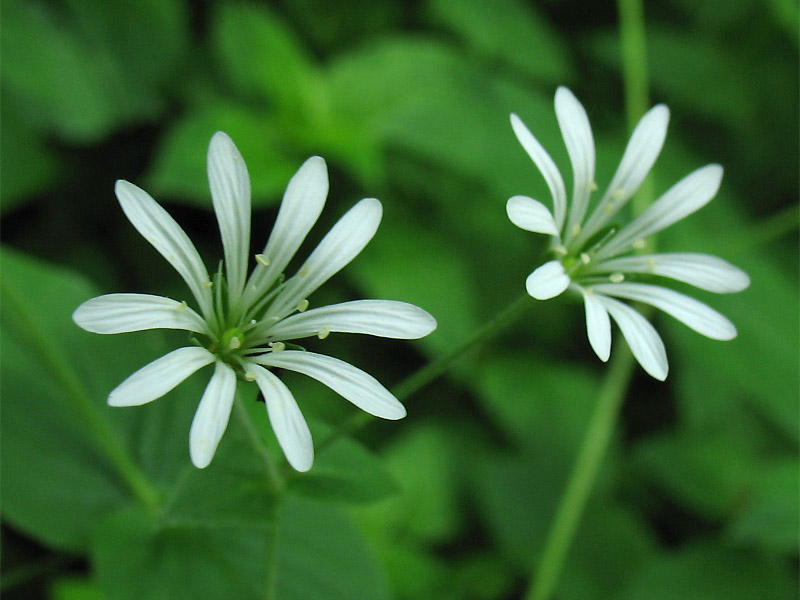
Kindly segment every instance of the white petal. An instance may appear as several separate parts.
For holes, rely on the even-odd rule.
[[[735,326],[725,317],[707,305],[695,299],[675,291],[655,285],[637,283],[595,284],[592,289],[605,294],[642,302],[653,306],[669,314],[704,336],[714,339],[723,340],[729,340],[735,338],[737,334]]]
[[[375,234],[382,216],[382,205],[377,199],[369,198],[360,201],[339,220],[323,239],[294,277],[287,282],[284,290],[277,296],[264,318],[278,317],[282,318],[294,311],[299,302],[305,299],[322,284],[346,265],[362,250]]]
[[[609,315],[603,304],[592,291],[581,290],[584,300],[587,328],[587,332],[591,347],[599,358],[605,362],[609,359],[611,343],[611,331]]]
[[[74,311],[72,318],[82,328],[91,332],[105,334],[112,334],[154,329],[179,329],[203,333],[207,333],[208,329],[202,318],[184,303],[160,296],[141,294],[108,294],[91,299],[83,303]]]
[[[565,243],[574,236],[573,231],[579,227],[585,215],[589,201],[590,193],[594,185],[595,167],[595,149],[591,126],[584,108],[571,91],[564,87],[559,87],[556,93],[555,103],[557,117],[570,159],[573,172],[573,196],[569,212],[569,216],[565,233]]]
[[[666,379],[668,372],[668,363],[663,342],[653,326],[640,314],[630,307],[618,301],[598,294],[597,297],[616,322],[629,345],[634,356],[647,373],[662,382]]]
[[[277,367],[299,372],[315,379],[327,386],[364,411],[378,417],[394,420],[406,417],[406,409],[395,397],[372,376],[346,362],[328,356],[302,351],[285,350],[280,352],[271,352],[250,359],[262,365]]]
[[[321,157],[315,156],[308,159],[291,179],[285,192],[274,227],[263,252],[269,264],[265,266],[261,264],[257,265],[247,285],[245,304],[250,304],[267,290],[284,270],[317,220],[324,206],[329,187],[326,163]]]
[[[566,273],[561,263],[557,259],[544,264],[539,267],[529,275],[526,281],[526,288],[529,295],[538,300],[545,300],[558,296],[566,290],[570,283],[570,278]]]
[[[616,258],[599,263],[592,272],[602,272],[643,273],[661,276],[684,282],[705,290],[717,293],[730,293],[742,291],[750,285],[750,278],[745,272],[724,260],[710,255],[694,253],[669,253],[667,254],[639,255]]]
[[[597,252],[596,258],[600,259],[613,256],[627,250],[636,241],[645,238],[662,230],[706,205],[716,194],[720,186],[723,173],[722,167],[718,165],[709,165],[695,171],[676,184],[632,222],[625,227]]]
[[[510,117],[512,128],[518,140],[538,168],[545,180],[553,198],[555,223],[559,231],[563,226],[566,210],[566,193],[563,179],[556,165],[550,156],[517,115],[512,113]]]
[[[207,169],[214,210],[219,224],[224,250],[228,289],[232,303],[239,298],[244,285],[248,265],[250,238],[251,199],[250,180],[244,160],[232,140],[224,133],[220,131],[213,135],[209,146],[207,158]]]
[[[647,112],[634,129],[620,164],[607,191],[587,222],[578,238],[578,245],[584,242],[602,228],[627,202],[637,190],[650,171],[662,148],[666,136],[670,110],[665,105],[657,105]]]
[[[302,472],[308,471],[313,464],[314,452],[312,437],[307,424],[291,392],[281,380],[265,368],[257,365],[249,365],[248,372],[255,380],[264,397],[270,422],[277,439],[290,465],[296,470]]]
[[[164,209],[143,190],[125,180],[117,180],[115,188],[115,193],[126,216],[143,237],[172,265],[185,281],[199,304],[203,315],[207,317],[211,315],[212,304],[208,273],[195,247],[184,231]]]
[[[210,464],[220,440],[227,426],[233,404],[236,386],[236,373],[221,361],[216,361],[215,366],[215,371],[202,397],[191,426],[190,433],[190,453],[193,464],[198,468],[205,468]]]
[[[144,404],[159,398],[173,389],[196,371],[214,361],[214,356],[204,348],[196,347],[184,347],[173,351],[148,364],[131,375],[108,394],[108,404],[112,406],[135,406]]]
[[[336,332],[364,334],[397,339],[416,339],[426,336],[436,328],[436,321],[429,313],[414,305],[403,302],[384,300],[359,300],[322,307],[295,314],[276,324],[269,332],[270,338],[275,341],[301,338],[320,334],[320,332]]]
[[[546,234],[558,237],[559,233],[553,217],[548,209],[541,203],[529,197],[519,195],[513,197],[508,200],[506,207],[509,218],[513,224],[527,231]]]

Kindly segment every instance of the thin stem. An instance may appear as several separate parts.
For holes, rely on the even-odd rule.
[[[634,364],[633,357],[626,345],[618,344],[602,386],[587,430],[546,541],[544,550],[537,567],[536,577],[525,598],[529,600],[546,600],[552,596],[565,560],[608,447],[632,373]]]
[[[102,456],[110,462],[124,483],[142,505],[151,510],[157,510],[160,505],[159,493],[156,488],[147,478],[121,443],[120,438],[91,397],[77,375],[63,357],[49,342],[46,334],[11,287],[7,285],[2,285],[3,296],[13,307],[22,322],[22,327],[41,358],[49,367],[63,387],[67,397],[71,399],[74,407],[82,417],[91,435],[91,439]]]
[[[280,496],[285,487],[284,481],[268,450],[259,435],[244,404],[238,391],[235,397],[236,413],[242,425],[247,436],[256,452],[262,460],[265,466],[266,475],[271,487],[275,493],[276,497]]]
[[[525,307],[531,303],[531,297],[526,293],[512,302],[499,312],[482,326],[476,329],[468,339],[448,353],[429,363],[394,387],[392,392],[399,400],[404,401],[446,372],[453,363],[463,358],[503,331],[505,327],[516,319]],[[318,455],[334,441],[343,435],[349,434],[359,429],[369,423],[371,418],[367,413],[359,412],[348,419],[326,438],[318,444],[315,451]]]
[[[628,130],[632,131],[639,120],[649,108],[648,75],[647,69],[645,20],[641,0],[618,0],[619,21],[622,59],[622,71]],[[637,215],[642,213],[652,201],[654,194],[652,177],[647,177],[632,200],[633,213]]]
[[[544,548],[526,596],[526,600],[548,600],[555,591],[559,577],[609,445],[632,374],[634,361],[626,344],[616,344],[614,353],[583,441],[546,540]],[[649,105],[645,45],[645,27],[642,0],[618,0],[627,119],[631,131]],[[633,214],[640,214],[652,203],[654,195],[651,177],[647,177],[633,201]]]

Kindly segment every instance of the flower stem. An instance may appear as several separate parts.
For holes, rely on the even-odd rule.
[[[266,475],[272,490],[274,491],[276,498],[280,497],[285,487],[284,481],[268,450],[259,436],[256,428],[238,391],[237,390],[235,398],[236,410],[234,411],[237,415],[247,436],[256,452],[264,463]]]
[[[562,568],[607,450],[632,373],[634,362],[632,354],[625,344],[617,344],[586,433],[549,532],[532,581],[526,595],[526,600],[548,600],[555,590]],[[618,0],[623,72],[625,91],[627,120],[631,131],[649,105],[644,16],[641,0]],[[654,196],[651,178],[647,177],[633,201],[633,214],[640,214],[652,203]]]
[[[446,354],[431,362],[405,379],[392,390],[393,394],[401,401],[405,400],[436,379],[447,371],[451,364],[464,357],[503,331],[505,327],[516,319],[525,307],[529,305],[532,300],[529,295],[525,293],[510,303],[482,326],[476,329],[470,337],[458,346]],[[318,444],[315,451],[319,454],[334,441],[343,435],[347,435],[359,429],[369,423],[372,418],[367,413],[359,412],[348,419],[326,438]]]
[[[602,386],[594,411],[551,527],[536,570],[536,576],[526,596],[526,600],[546,600],[552,596],[565,560],[609,444],[623,399],[631,376],[634,364],[633,358],[627,346],[618,344]]]

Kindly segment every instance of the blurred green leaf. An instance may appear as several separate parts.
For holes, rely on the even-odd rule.
[[[91,290],[85,282],[70,274],[27,258],[6,248],[2,257],[3,265],[1,327],[3,394],[0,445],[2,449],[2,495],[3,515],[21,529],[56,547],[69,550],[83,549],[98,518],[126,502],[127,492],[96,442],[83,414],[77,407],[81,402],[96,403],[98,418],[105,419],[110,408],[104,406],[106,375],[101,366],[114,352],[100,337],[85,333],[72,323],[70,315],[80,301],[91,296]]]
[[[3,174],[0,192],[0,213],[5,213],[20,204],[30,201],[32,196],[42,192],[52,185],[62,170],[59,161],[32,124],[11,101],[7,94],[3,93],[0,97],[0,111],[3,116],[0,140],[0,170]]]
[[[781,460],[774,460],[760,469],[754,479],[751,492],[745,501],[746,505],[734,519],[729,530],[732,539],[741,544],[756,543],[768,549],[789,554],[795,553],[800,545],[800,516],[798,512],[798,491],[800,487],[800,465],[797,460],[788,458]]]
[[[734,550],[712,539],[694,542],[674,552],[657,556],[631,574],[633,582],[613,596],[614,600],[682,600],[689,598],[696,600],[718,600],[722,598],[734,598],[738,600],[789,599],[796,597],[796,589],[791,580],[791,567],[769,557],[747,550]]]
[[[198,106],[175,124],[162,139],[148,176],[149,188],[156,196],[167,196],[191,202],[210,210],[212,207],[207,177],[206,159],[209,142],[214,132],[222,130],[232,138],[245,159],[251,182],[252,201],[254,206],[268,206],[278,202],[291,177],[302,163],[302,159],[294,161],[287,157],[281,147],[284,142],[272,116],[266,112],[222,103],[218,101]]]
[[[281,509],[278,530],[278,545],[275,551],[277,559],[275,565],[275,597],[288,600],[315,600],[322,598],[333,600],[350,600],[354,598],[386,599],[390,597],[383,573],[349,517],[336,507],[309,499],[288,496]]]
[[[318,453],[312,470],[306,474],[297,475],[290,483],[291,489],[294,493],[319,500],[340,501],[352,503],[369,503],[378,501],[398,493],[398,484],[380,460],[356,441],[344,437],[333,442],[322,452]]]
[[[179,3],[141,0],[135,3],[73,2],[62,13],[41,3],[26,3],[12,0],[4,4],[2,50],[4,61],[2,79],[4,90],[25,104],[42,126],[70,140],[83,143],[100,140],[118,125],[153,118],[164,106],[163,97],[157,89],[174,71],[185,41],[183,8]]]
[[[274,103],[279,113],[303,113],[312,105],[323,98],[319,95],[319,77],[295,33],[264,5],[242,4],[223,4],[218,6],[215,16],[212,20],[214,27],[213,33],[217,54],[221,61],[221,71],[243,96],[260,97]]]
[[[534,6],[515,0],[501,0],[490,3],[479,0],[434,0],[430,7],[434,20],[447,26],[462,36],[473,51],[484,59],[500,61],[515,68],[535,80],[541,79],[550,83],[565,83],[571,70],[565,46],[550,25],[541,16]]]
[[[235,597],[245,600],[263,598],[267,552],[274,532],[272,522],[242,525],[215,524],[211,525],[174,523],[167,519],[162,519],[137,508],[130,508],[118,512],[104,521],[97,534],[93,552],[93,559],[97,578],[106,597],[116,600],[150,598],[154,600],[180,598],[206,598],[211,600]]]
[[[95,583],[91,580],[74,577],[64,577],[56,581],[51,588],[50,593],[50,600],[103,600],[101,592]]]
[[[384,226],[370,243],[369,247],[348,269],[348,273],[359,285],[366,296],[406,301],[420,306],[435,316],[438,322],[437,331],[420,342],[437,352],[445,352],[462,341],[478,325],[477,294],[464,254],[442,237],[431,235],[424,224],[403,226],[394,216],[384,215],[385,220],[393,219],[392,228]]]

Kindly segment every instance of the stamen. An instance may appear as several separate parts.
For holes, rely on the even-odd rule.
[[[598,184],[594,181],[592,181],[588,184],[588,188],[590,192],[593,192],[598,190],[599,188]]]
[[[210,289],[211,288],[213,287],[213,282],[208,280],[201,283],[202,286]]]
[[[256,261],[263,266],[267,267],[270,263],[269,257],[267,255],[263,254],[256,254],[255,257]]]
[[[588,253],[584,252],[583,251],[580,255],[580,259],[583,264],[589,264],[591,261],[591,257]]]
[[[326,338],[330,335],[331,331],[329,327],[323,327],[318,331],[317,336],[320,340],[322,340]]]
[[[656,264],[655,262],[652,258],[648,258],[647,257],[646,262],[648,269],[652,272],[654,272],[656,268]]]
[[[182,301],[179,306],[176,306],[175,309],[179,311],[185,311],[188,307],[188,305],[186,301]]]
[[[573,237],[577,236],[580,232],[581,228],[580,224],[576,224],[572,227],[571,236]]]
[[[632,243],[632,247],[635,249],[642,249],[646,247],[646,242],[645,240],[640,238],[636,240]]]
[[[623,188],[619,188],[612,193],[611,198],[615,200],[619,200],[625,197],[627,193],[625,189]]]
[[[309,305],[309,301],[307,299],[303,299],[298,302],[296,309],[299,312],[303,312],[308,309]]]
[[[306,277],[309,273],[310,269],[309,269],[308,265],[304,265],[301,269],[298,274],[298,277],[302,278]]]
[[[553,247],[553,251],[554,253],[562,256],[567,256],[568,252],[567,248],[563,245],[559,244]]]
[[[286,346],[285,343],[281,342],[271,342],[270,341],[269,346],[272,352],[280,352],[284,350]]]
[[[246,371],[244,375],[245,380],[250,382],[255,381],[256,377],[254,373],[251,372],[253,371]]]
[[[623,273],[619,272],[614,272],[616,273],[612,273],[609,277],[609,280],[613,283],[620,283],[624,281],[625,277]]]
[[[237,336],[233,337],[232,337],[230,341],[228,346],[230,350],[235,350],[239,348],[242,344],[241,339]]]

